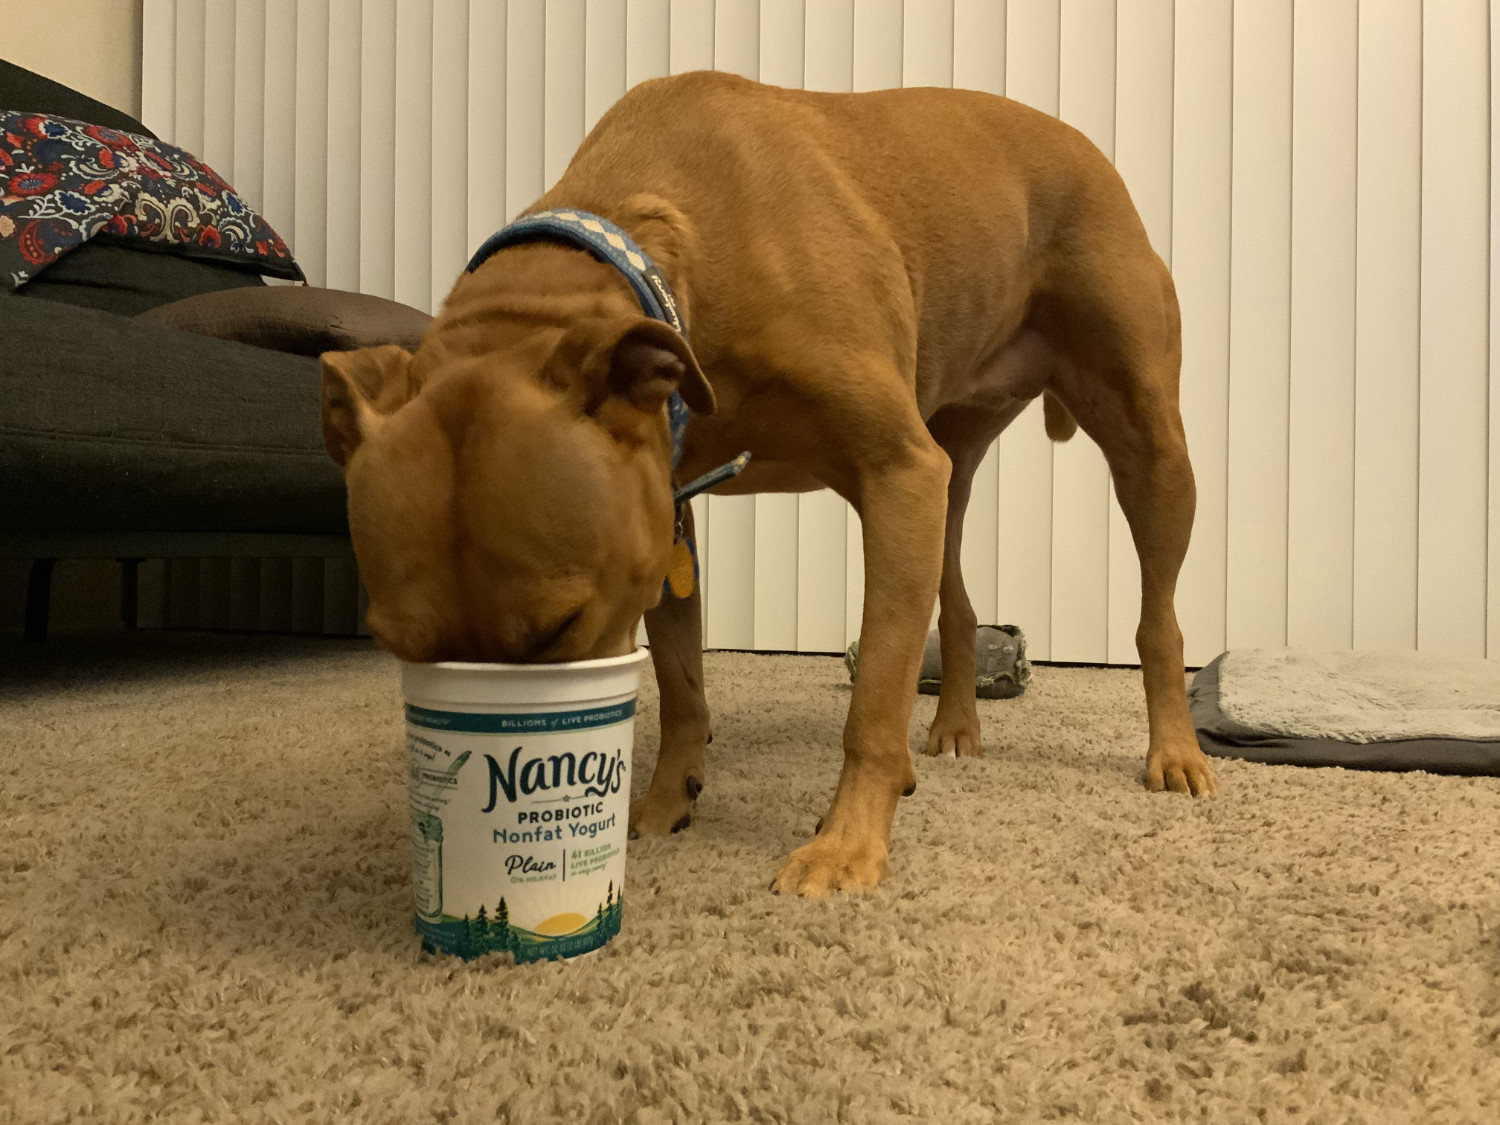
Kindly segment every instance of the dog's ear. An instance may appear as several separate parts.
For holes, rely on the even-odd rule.
[[[669,325],[649,317],[626,320],[587,319],[574,323],[556,349],[543,376],[560,387],[578,386],[583,392],[585,409],[591,416],[612,405],[622,403],[648,415],[657,414],[675,390],[693,412],[712,415],[717,407],[713,392],[686,340]]]
[[[717,408],[714,394],[686,340],[668,324],[652,319],[644,319],[620,335],[612,350],[609,377],[610,390],[649,414],[660,410],[675,389],[694,413],[713,414]]]
[[[411,354],[399,346],[384,346],[348,351],[331,351],[322,354],[322,427],[326,451],[337,464],[344,466],[363,440],[377,430],[383,417],[408,402],[413,393],[410,377]]]

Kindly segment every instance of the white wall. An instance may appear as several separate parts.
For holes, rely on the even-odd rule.
[[[139,116],[141,100],[141,34],[142,0],[0,0],[0,57],[59,82],[133,116]]]
[[[589,126],[633,82],[709,65],[782,84],[844,90],[938,83],[1006,93],[1074,122],[1115,160],[1179,289],[1185,318],[1182,405],[1199,485],[1198,522],[1177,598],[1191,664],[1244,644],[1409,648],[1500,657],[1500,401],[1487,357],[1500,310],[1490,292],[1491,34],[1486,0],[804,0],[145,0],[143,99],[146,124],[200,154],[263,208],[316,280],[434,307],[479,241],[553,182]],[[1053,448],[1031,410],[1001,440],[979,472],[963,558],[980,620],[1021,624],[1040,659],[1133,663],[1139,591],[1135,555],[1097,450],[1084,438]],[[857,519],[833,496],[712,498],[701,506],[709,646],[835,652],[857,633],[862,582]]]

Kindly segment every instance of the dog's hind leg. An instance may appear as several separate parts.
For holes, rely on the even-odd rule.
[[[1084,430],[1100,445],[1111,471],[1117,496],[1131,529],[1141,570],[1141,615],[1136,637],[1147,703],[1150,735],[1146,774],[1147,788],[1197,794],[1217,792],[1215,776],[1198,743],[1186,701],[1182,636],[1174,609],[1175,584],[1188,547],[1195,506],[1195,486],[1178,404],[1178,385],[1181,355],[1178,305],[1170,276],[1154,255],[1135,257],[1135,268],[1093,272],[1088,282],[1088,299],[1076,302],[1072,314],[1064,310],[1077,362],[1061,367],[1053,389]]]
[[[1163,403],[1146,413],[1143,444],[1121,439],[1105,446],[1118,499],[1130,525],[1142,572],[1141,617],[1136,636],[1146,694],[1150,734],[1146,776],[1147,788],[1197,794],[1217,792],[1216,778],[1197,741],[1186,699],[1182,636],[1175,613],[1174,596],[1177,577],[1187,549],[1195,505],[1195,487],[1184,436],[1174,401],[1169,412]]]
[[[706,745],[712,738],[702,670],[701,596],[696,583],[690,596],[679,599],[665,592],[660,603],[646,614],[645,619],[660,699],[660,750],[648,792],[631,806],[630,821],[631,835],[668,835],[690,826],[693,806],[703,788],[706,774]],[[694,533],[691,506],[683,506],[683,533],[691,539]]]
[[[949,482],[939,602],[939,626],[942,674],[938,707],[929,731],[925,751],[928,756],[983,756],[981,730],[975,699],[975,637],[978,622],[965,587],[961,559],[963,525],[975,473],[990,445],[1026,403],[1020,401],[1005,411],[974,407],[953,407],[939,411],[928,423],[929,430],[953,463]]]

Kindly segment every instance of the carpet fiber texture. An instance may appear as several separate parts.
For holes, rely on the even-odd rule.
[[[1473,1123],[1500,1120],[1500,779],[1314,770],[1217,761],[1222,793],[1212,800],[1148,794],[1139,786],[1147,731],[1137,671],[1040,667],[1023,698],[980,702],[989,756],[981,760],[918,760],[918,787],[895,820],[891,878],[874,894],[809,902],[767,893],[782,855],[808,838],[832,791],[849,688],[838,658],[709,654],[709,697],[717,718],[707,787],[687,833],[631,844],[623,932],[604,952],[577,962],[511,966],[498,955],[467,964],[421,953],[413,933],[398,667],[364,643],[144,634],[4,651],[0,699],[0,1121],[40,1125],[65,1122],[512,1123],[1127,1121]],[[655,690],[645,677],[634,783],[643,787],[655,755]],[[936,700],[921,698],[911,736],[918,743]]]

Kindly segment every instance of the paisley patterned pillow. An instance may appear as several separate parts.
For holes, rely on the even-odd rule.
[[[96,236],[123,239],[135,245],[246,266],[275,277],[306,280],[280,236],[209,167],[181,149],[161,141],[63,117],[0,110],[0,274],[16,289],[65,253]]]

